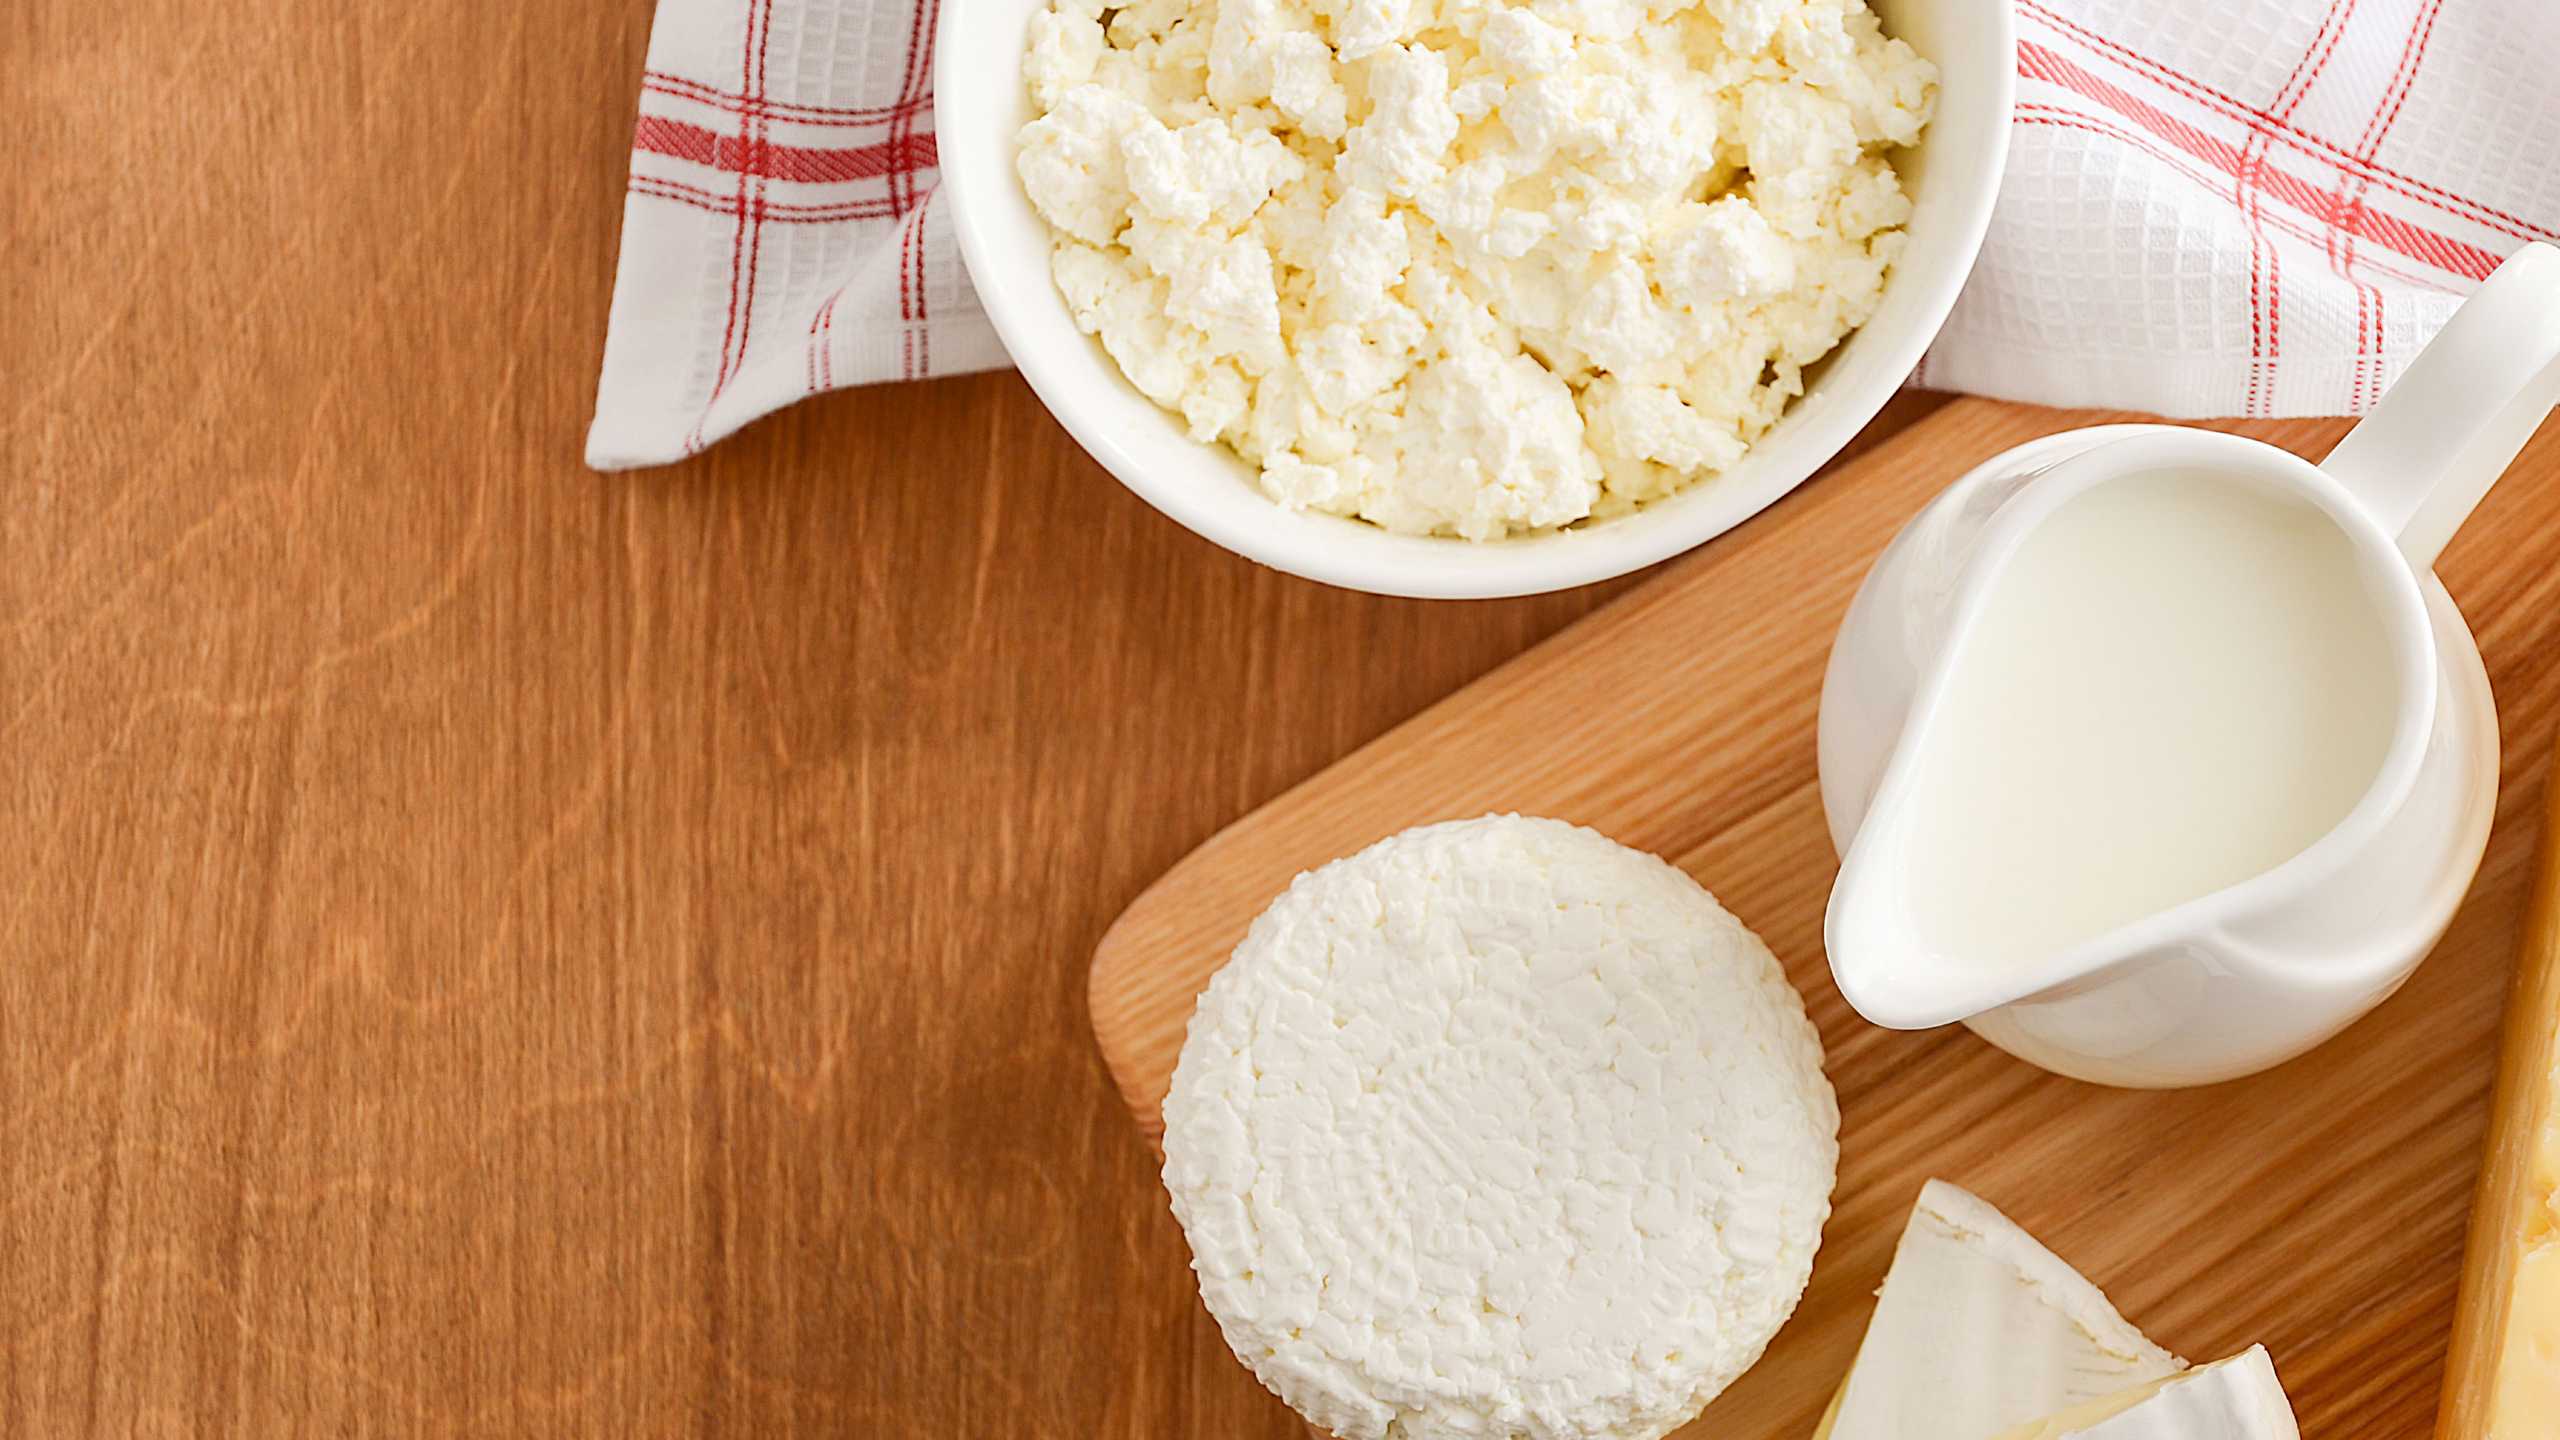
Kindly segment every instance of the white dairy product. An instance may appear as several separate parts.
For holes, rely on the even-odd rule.
[[[1416,1440],[1647,1440],[1680,1425],[1755,1360],[1801,1297],[1830,1204],[1838,1115],[1813,1028],[1770,951],[1689,877],[1659,860],[1561,822],[1501,816],[1413,829],[1301,877],[1258,918],[1199,1003],[1165,1105],[1165,1183],[1190,1246],[1203,1297],[1237,1356],[1305,1417],[1348,1438]]]
[[[1024,75],[1039,116],[1021,131],[1018,165],[1028,196],[1057,233],[1057,279],[1076,317],[1150,399],[1182,414],[1193,437],[1232,446],[1280,504],[1362,517],[1397,530],[1488,539],[1619,512],[1734,464],[1803,388],[1802,373],[1873,312],[1910,208],[1883,152],[1917,141],[1933,100],[1935,68],[1882,30],[1859,0],[1153,0],[1107,8],[1097,0],[1056,0],[1031,26]]]
[[[2182,1372],[2062,1411],[2000,1434],[1992,1440],[2300,1440],[2296,1419],[2264,1347],[2256,1345],[2236,1357]]]
[[[1994,1208],[1958,1187],[1934,1179],[1924,1186],[1898,1247],[1846,1385],[1817,1440],[1980,1440],[2186,1368],[2124,1320],[2098,1289]]]
[[[2383,611],[2364,583],[2351,540],[2317,507],[2212,473],[2162,472],[2114,479],[2070,499],[2031,529],[1990,584],[1982,612],[1951,658],[1942,705],[1915,740],[1911,896],[1920,941],[1931,953],[1961,964],[2022,964],[2261,873],[2298,853],[2340,822],[2374,781],[2394,733],[2396,676]]]

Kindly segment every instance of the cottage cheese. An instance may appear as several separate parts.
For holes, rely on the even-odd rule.
[[[1304,1416],[1346,1438],[1649,1440],[1683,1423],[1757,1359],[1806,1286],[1835,1176],[1838,1114],[1813,1027],[1768,949],[1683,872],[1581,827],[1506,815],[1415,829],[1301,877],[1257,921],[1199,1002],[1165,1105],[1165,1177],[1207,1304],[1236,1355]]]
[[[1020,132],[1019,175],[1056,236],[1056,278],[1080,326],[1096,336],[1138,389],[1256,467],[1264,490],[1283,505],[1362,517],[1394,530],[1488,539],[1619,512],[1733,464],[1803,388],[1802,372],[1872,314],[1910,209],[1884,152],[1920,138],[1936,72],[1853,0],[1057,0],[1034,18],[1024,71],[1039,117]]]

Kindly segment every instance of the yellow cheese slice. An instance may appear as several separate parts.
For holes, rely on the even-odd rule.
[[[2552,1440],[2560,1435],[2560,1071],[2551,1034],[2560,1019],[2560,996],[2546,996],[2545,1012],[2533,1018],[2541,1033],[2541,1073],[2533,1078],[2536,1104],[2527,1172],[2514,1226],[2515,1258],[2492,1397],[2489,1434],[2497,1440]],[[2560,951],[2560,941],[2548,916],[2534,933],[2543,946]],[[2545,968],[2560,967],[2546,957]]]
[[[2551,784],[2542,844],[2541,875],[2510,993],[2498,1088],[2472,1223],[2438,1434],[2441,1440],[2560,1440],[2560,784]]]
[[[1811,1440],[1829,1440],[1833,1430],[1846,1395],[1847,1383],[1845,1378],[1840,1388],[1836,1391],[1822,1416]]]
[[[2557,1148],[2554,1127],[2545,1124],[2540,1202],[2532,1211],[2534,1232],[2518,1262],[2506,1318],[2488,1434],[2496,1440],[2549,1440],[2560,1435],[2560,1246],[2553,1242],[2555,1190],[2550,1152]]]

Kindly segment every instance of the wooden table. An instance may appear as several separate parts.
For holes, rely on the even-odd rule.
[[[1147,1153],[1107,1083],[1083,1020],[1082,974],[1094,940],[1146,881],[1223,823],[1614,593],[1485,605],[1398,603],[1325,590],[1252,568],[1158,518],[1080,454],[1011,375],[846,394],[800,407],[675,470],[607,478],[579,464],[611,280],[632,103],[650,8],[526,0],[113,6],[35,0],[0,8],[0,87],[31,134],[0,173],[0,476],[0,936],[0,1435],[1297,1436],[1201,1313]]]
[[[598,477],[578,461],[604,325],[647,1],[423,0],[414,5],[26,1],[0,9],[0,86],[29,135],[0,173],[1,418],[0,873],[0,1435],[1299,1436],[1226,1351],[1194,1297],[1182,1242],[1086,1032],[1081,988],[1092,943],[1146,881],[1228,820],[1626,587],[1475,606],[1380,601],[1259,572],[1160,519],[1083,458],[1010,375],[845,394],[800,407],[670,471]],[[1927,410],[1909,398],[1874,433]]]

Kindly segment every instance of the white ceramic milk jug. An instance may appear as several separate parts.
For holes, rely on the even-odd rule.
[[[2441,936],[2480,863],[2495,803],[2499,738],[2487,678],[2472,635],[2431,568],[2436,555],[2560,397],[2560,249],[2530,244],[2492,275],[2375,409],[2319,466],[2249,438],[2166,425],[2109,426],[2058,434],[1999,455],[1961,478],[1912,520],[1878,560],[1851,607],[1830,659],[1819,718],[1821,792],[1842,865],[1825,924],[1830,963],[1844,997],[1871,1022],[1899,1029],[1963,1022],[1997,1046],[2057,1073],[2126,1086],[2190,1086],[2244,1075],[2291,1058],[2334,1034],[2394,992]],[[2292,580],[2221,562],[2140,605],[2091,592],[2072,576],[2147,562],[2126,537],[2145,530],[2176,545],[2189,511],[2145,513],[2148,494],[2264,508],[2336,593],[2315,597]],[[2312,796],[2326,782],[2337,813],[2304,808],[2302,843],[2215,887],[2121,917],[2106,908],[2195,859],[2174,842],[2115,855],[2110,837],[2236,805],[2193,837],[2198,856],[2247,834],[2285,835],[2260,793]],[[2115,773],[2117,734],[2138,751],[2169,729],[2191,747],[2294,721],[2304,712],[2302,756],[2340,754],[2339,772],[2275,791],[2265,763],[2236,753],[2223,775]],[[2225,629],[2236,648],[2214,660],[2237,689],[2193,698],[2111,672],[2117,654],[2168,657],[2161,675],[2190,675],[2189,653],[2219,648]],[[2352,614],[2299,677],[2244,647],[2333,611]],[[2186,633],[2055,635],[2085,609],[2140,627],[2185,611]],[[2097,740],[2036,730],[2039,714],[2095,715]],[[2058,808],[2083,791],[2129,809],[2114,817]],[[2071,595],[2020,594],[2028,584],[2064,586]]]

